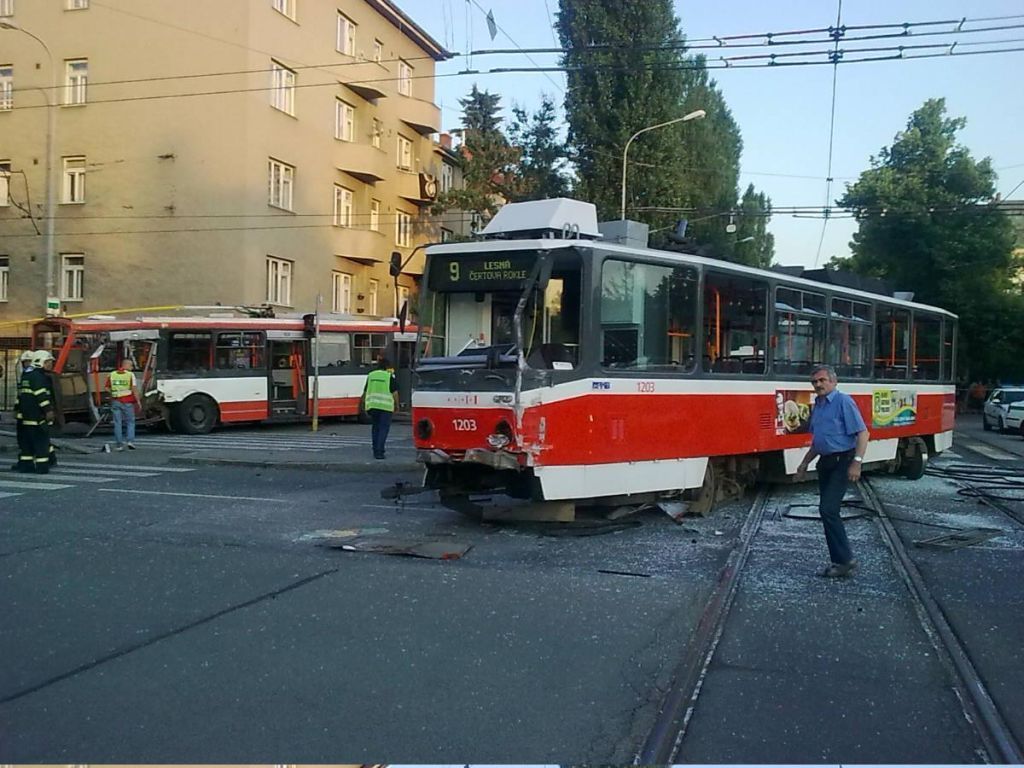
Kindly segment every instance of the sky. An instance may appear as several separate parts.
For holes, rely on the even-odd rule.
[[[997,189],[1005,197],[1024,177],[1024,91],[1019,76],[1024,60],[1023,52],[839,65],[837,69],[832,165],[831,202],[870,165],[870,157],[890,144],[914,111],[929,98],[945,97],[948,116],[966,116],[968,124],[958,137],[976,159],[990,157],[999,177]],[[826,200],[833,66],[714,70],[713,74],[740,129],[744,143],[740,181],[741,192],[749,182],[768,194],[775,206],[822,206]],[[566,80],[559,72],[460,75],[461,70],[554,65],[557,57],[551,54],[466,56],[469,51],[497,48],[543,48],[557,45],[552,23],[560,0],[402,0],[401,6],[440,43],[459,56],[437,66],[436,101],[441,107],[444,130],[459,126],[461,109],[458,102],[474,85],[500,95],[506,116],[513,103],[535,110],[544,92],[561,106]],[[691,40],[716,36],[798,30],[835,25],[839,0],[676,0],[675,7],[684,34]],[[1019,16],[1015,19],[966,24],[965,28],[1021,24],[1020,28],[961,36],[960,50],[971,50],[965,43],[983,40],[1019,41],[1004,46],[1024,48],[1024,2],[1020,0],[907,0],[885,3],[875,0],[842,0],[842,24],[852,25]],[[809,267],[825,264],[832,255],[847,256],[855,223],[848,219],[822,220],[775,215],[768,226],[775,237],[776,263]],[[499,30],[493,42],[488,33],[486,11],[491,10]],[[901,39],[848,45],[899,45]],[[1024,186],[1012,198],[1024,198]],[[922,37],[907,44],[933,41]]]

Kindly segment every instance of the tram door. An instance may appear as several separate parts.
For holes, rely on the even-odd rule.
[[[310,341],[304,338],[289,338],[285,339],[271,338],[268,342],[268,358],[269,370],[268,393],[270,417],[303,416],[309,414],[309,399],[307,370],[310,358]]]

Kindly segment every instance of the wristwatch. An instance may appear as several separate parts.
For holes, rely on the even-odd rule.
[[[863,461],[863,457],[859,456],[853,456],[853,461],[860,463],[864,462]]]

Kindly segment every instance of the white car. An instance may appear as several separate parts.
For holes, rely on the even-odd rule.
[[[1013,408],[1013,423],[1011,423],[1010,412],[1011,406],[1024,402],[1024,387],[1004,387],[993,390],[984,404],[983,415],[983,428],[987,430],[996,429],[1001,432],[1010,429],[1019,429],[1020,408]]]
[[[1024,439],[1024,399],[1011,404],[1008,408],[1005,420],[1006,428],[1010,430],[1019,433]]]

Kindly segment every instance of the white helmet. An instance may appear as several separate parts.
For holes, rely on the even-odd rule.
[[[35,352],[31,350],[26,350],[21,354],[20,359],[19,357],[20,362],[31,362],[35,354]]]
[[[34,367],[41,368],[46,362],[55,360],[53,356],[48,350],[38,350],[33,355],[31,359]]]

